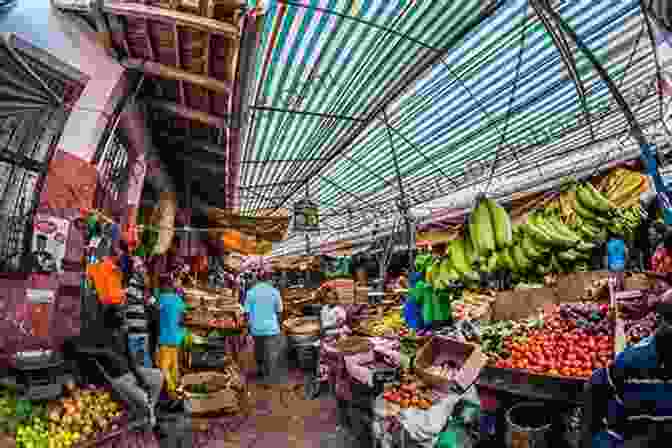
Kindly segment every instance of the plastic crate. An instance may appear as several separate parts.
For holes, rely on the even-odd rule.
[[[216,351],[208,350],[210,351],[196,352],[192,352],[191,359],[191,368],[198,369],[218,369],[225,368],[228,363],[230,362],[225,351]]]
[[[304,370],[312,370],[317,368],[317,366],[319,355],[319,348],[311,344],[304,345],[297,345],[295,348],[297,360],[299,367]]]

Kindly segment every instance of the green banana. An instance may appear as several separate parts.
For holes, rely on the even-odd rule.
[[[560,235],[564,238],[568,240],[573,240],[577,242],[581,239],[579,235],[572,231],[568,226],[561,222],[557,216],[552,216],[554,217],[547,218],[546,221],[550,227],[554,230],[556,234]]]
[[[528,234],[523,240],[522,244],[522,248],[525,255],[528,259],[536,260],[543,257],[543,253],[537,250],[536,246],[532,242],[531,238]]]
[[[487,200],[481,200],[473,213],[476,219],[479,233],[478,234],[478,251],[480,255],[488,255],[495,250],[495,238],[494,231],[489,209],[487,204]]]
[[[606,197],[601,193],[589,182],[585,184],[585,191],[591,196],[592,200],[593,208],[603,213],[609,212],[613,208],[612,205]]]
[[[594,211],[588,208],[578,200],[575,205],[575,210],[578,216],[582,217],[585,220],[594,221],[602,225],[608,224],[608,221],[602,217],[597,215]]]
[[[511,249],[510,248],[506,248],[501,251],[500,257],[502,260],[505,269],[507,269],[512,272],[517,270],[517,266],[516,265],[512,259],[511,253]]]
[[[546,222],[545,222],[541,216],[532,216],[532,222],[535,226],[546,234],[550,239],[550,243],[546,244],[556,247],[571,247],[576,244],[577,240],[570,238],[558,233],[555,229]],[[544,244],[544,242],[540,241],[538,242]]]
[[[494,201],[495,200],[487,199],[484,201],[488,208],[489,213],[494,232],[495,242],[498,249],[509,247],[512,243],[512,224],[509,215],[506,210]]]
[[[593,250],[596,246],[595,244],[587,242],[582,241],[577,245],[576,249],[579,251],[584,252]]]
[[[469,264],[470,267],[476,261],[477,257],[476,251],[474,249],[472,240],[469,235],[465,235],[464,240],[464,252],[466,260]]]
[[[551,257],[551,268],[552,272],[556,272],[557,273],[562,272],[563,269],[559,262],[557,257],[556,254],[552,254]]]
[[[529,259],[525,256],[521,247],[522,246],[513,246],[513,257],[517,266],[520,271],[526,271],[529,267],[531,263]]]
[[[471,271],[471,263],[469,263],[465,254],[465,241],[462,239],[458,240],[454,240],[450,247],[450,256],[453,262],[453,265],[458,272],[462,274]]]
[[[547,234],[546,230],[538,226],[538,224],[536,221],[536,216],[530,216],[527,223],[524,224],[524,233],[528,235],[537,242],[543,245],[554,245],[554,240],[551,236]]]
[[[545,266],[541,264],[538,264],[536,269],[537,273],[541,275],[545,275],[549,273],[550,271],[550,266]]]
[[[480,248],[478,242],[479,229],[475,214],[476,207],[469,217],[468,232],[468,237],[471,241],[471,246],[475,254],[480,253]],[[475,256],[473,261],[471,262],[475,261]]]

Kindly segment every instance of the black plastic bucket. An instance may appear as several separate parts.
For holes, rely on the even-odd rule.
[[[506,444],[507,448],[545,448],[549,446],[549,435],[551,431],[553,420],[553,416],[548,411],[547,407],[540,403],[521,403],[510,408],[506,413],[506,421],[507,427]]]

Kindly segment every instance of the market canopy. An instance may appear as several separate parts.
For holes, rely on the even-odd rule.
[[[250,106],[251,122],[242,143],[241,214],[270,214],[309,195],[321,208],[321,231],[317,241],[332,240],[348,232],[359,232],[399,216],[398,202],[403,196],[414,209],[451,206],[437,199],[450,196],[462,197],[470,189],[492,193],[519,180],[544,183],[564,165],[566,175],[635,154],[641,140],[660,143],[660,124],[664,114],[659,78],[663,61],[657,46],[662,26],[654,10],[643,10],[638,0],[603,2],[584,0],[570,2],[529,0],[443,2],[400,0],[280,0],[269,3],[257,58],[256,81]],[[304,249],[305,241],[299,236],[275,248],[275,252]],[[627,140],[632,131],[637,140]]]

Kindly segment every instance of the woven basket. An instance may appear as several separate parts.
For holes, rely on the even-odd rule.
[[[190,400],[193,414],[205,414],[218,411],[231,412],[237,412],[240,408],[240,400],[239,393],[232,388],[224,388],[216,392],[210,393],[206,395],[200,394],[195,394],[184,391],[183,393],[186,398]],[[189,374],[181,378],[180,387],[183,390],[191,385],[207,383],[223,379],[224,375],[217,372],[201,372],[203,373]]]
[[[283,328],[287,333],[294,334],[301,334],[305,335],[310,334],[315,334],[320,332],[320,323],[315,319],[296,318],[287,320],[283,324]]]
[[[373,347],[369,340],[366,338],[355,336],[351,336],[337,342],[332,346],[335,348],[341,353],[348,356],[371,351]]]
[[[171,192],[163,192],[155,209],[151,220],[152,224],[159,227],[159,238],[155,249],[157,254],[162,255],[166,253],[172,244],[175,232],[174,227],[177,208],[177,201],[175,193]]]

